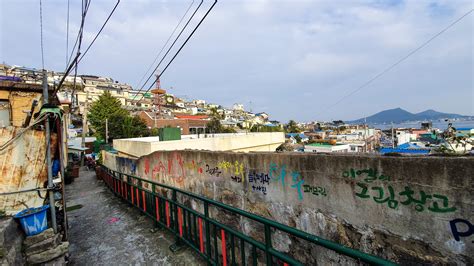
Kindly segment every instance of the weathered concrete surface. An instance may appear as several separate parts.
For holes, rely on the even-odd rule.
[[[20,265],[24,264],[24,259],[22,255],[22,243],[24,238],[24,234],[21,230],[19,225],[13,218],[9,217],[0,218],[0,265]]]
[[[95,178],[95,173],[91,171],[82,171],[73,184],[66,186],[67,192],[68,207],[73,207],[80,204],[84,207],[68,212],[70,225],[69,238],[70,245],[69,249],[70,255],[70,260],[73,265],[128,265],[132,264],[151,265],[199,265],[203,264],[193,251],[187,250],[173,254],[169,249],[169,245],[173,244],[173,237],[161,230],[153,234],[150,230],[154,228],[153,222],[137,210],[113,195],[102,183]]]
[[[31,236],[26,237],[22,244],[25,246],[31,246],[38,243],[48,239],[54,236],[54,231],[52,228],[48,228],[48,229],[39,234]]]
[[[244,153],[193,151],[158,152],[133,160],[108,153],[104,154],[104,164],[112,169],[181,188],[275,220],[279,222],[348,246],[401,263],[415,263],[472,265],[474,261],[474,220],[474,202],[473,193],[474,157],[387,157],[364,155],[321,155],[286,153]],[[277,249],[288,253],[306,264],[350,263],[333,252],[296,241],[281,233],[274,233],[273,240]],[[214,216],[249,235],[261,240],[261,228],[244,219],[216,212]],[[192,202],[196,209],[201,207]]]
[[[69,246],[69,242],[64,242],[60,244],[53,248],[48,249],[42,252],[33,254],[32,255],[28,255],[27,260],[29,264],[38,264],[43,263],[54,260],[60,257],[65,257],[63,256],[67,253]]]

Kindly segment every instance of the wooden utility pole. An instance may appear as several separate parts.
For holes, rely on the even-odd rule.
[[[48,179],[48,189],[49,199],[51,218],[51,222],[54,232],[57,233],[57,226],[54,193],[52,189],[54,185],[53,183],[52,172],[51,149],[51,140],[50,123],[49,114],[46,114],[45,126],[46,150],[47,173]],[[43,79],[42,83],[43,87],[43,105],[49,104],[48,86],[47,75],[47,71],[43,69]]]
[[[84,149],[86,147],[85,142],[86,132],[88,132],[87,119],[88,110],[89,92],[87,92],[86,96],[86,100],[84,106],[83,116],[83,120],[82,125],[83,123],[82,130],[82,140],[81,147]],[[81,159],[81,165],[84,166],[84,163],[85,151],[83,151],[83,155]]]

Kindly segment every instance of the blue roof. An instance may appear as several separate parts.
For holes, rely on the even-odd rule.
[[[415,143],[411,143],[407,142],[409,143],[405,143],[397,146],[398,149],[422,149],[425,148],[418,145]]]
[[[286,133],[286,135],[285,135],[287,138],[294,137],[297,135],[300,135],[298,136],[302,139],[304,138],[308,138],[307,136],[302,133]]]
[[[472,128],[465,127],[463,128],[456,128],[457,131],[468,131],[474,129]]]
[[[429,154],[431,150],[427,149],[409,149],[391,148],[382,148],[378,151],[382,154],[389,153],[393,153],[412,154]]]
[[[277,125],[271,123],[267,123],[263,125],[271,127],[276,127]]]

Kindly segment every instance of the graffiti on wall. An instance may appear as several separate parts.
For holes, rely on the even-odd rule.
[[[390,177],[382,174],[379,175],[377,170],[372,168],[371,168],[356,170],[352,168],[347,171],[344,171],[342,175],[347,178],[348,177],[352,177],[350,178],[355,179],[360,176],[365,177],[364,181],[368,183],[372,182],[376,180],[386,181],[390,181]]]
[[[176,182],[181,183],[184,181],[186,174],[184,162],[182,158],[180,153],[176,152],[167,155],[166,160],[161,158],[161,154],[157,153],[153,154],[152,161],[150,161],[150,158],[144,158],[144,168],[143,170],[145,175],[150,176],[152,180],[157,180],[163,177],[168,177],[173,178]]]
[[[355,195],[360,198],[365,199],[371,199],[378,204],[385,204],[392,209],[397,209],[400,205],[411,206],[418,212],[422,212],[426,210],[431,212],[440,213],[454,212],[457,208],[450,206],[448,197],[440,194],[427,194],[424,190],[414,191],[410,186],[405,186],[403,191],[398,192],[390,185],[375,185],[371,184],[376,180],[389,182],[392,179],[388,176],[383,174],[379,174],[377,170],[372,168],[357,170],[351,169],[342,173],[343,178],[350,178],[360,181],[356,182],[357,188]]]
[[[472,235],[474,235],[474,225],[470,222],[466,220],[458,218],[453,220],[449,221],[451,230],[453,236],[456,241],[461,241],[461,238],[466,238]],[[471,243],[474,243],[474,240],[472,240]]]
[[[237,160],[233,162],[227,161],[223,160],[225,161],[220,161],[217,166],[217,167],[221,168],[224,172],[230,174],[234,177],[241,180],[241,182],[243,182],[245,178],[244,163],[240,162]]]
[[[179,152],[167,153],[161,153],[157,152],[152,155],[144,158],[142,166],[144,174],[154,180],[159,180],[162,178],[170,178],[179,183],[183,182],[187,174],[206,174],[221,179],[225,179],[229,178],[230,181],[246,186],[252,191],[266,195],[268,194],[268,188],[271,182],[277,184],[281,184],[283,189],[290,189],[296,194],[299,200],[303,200],[305,194],[311,194],[317,196],[327,196],[327,189],[321,186],[312,186],[305,184],[304,178],[299,171],[288,169],[286,164],[279,165],[275,163],[270,163],[268,171],[245,170],[243,162],[236,160],[235,161],[223,160],[214,165],[210,163],[200,162],[192,160],[184,160]],[[133,168],[136,173],[136,166]],[[373,175],[370,171],[368,174]],[[358,171],[354,171],[356,175]]]
[[[258,173],[254,171],[250,171],[248,175],[248,179],[249,185],[252,189],[252,191],[256,191],[260,192],[265,195],[267,194],[267,186],[270,182],[270,178],[268,174],[264,173]]]
[[[219,170],[219,167],[210,167],[209,164],[206,164],[206,168],[205,172],[209,174],[210,175],[218,177],[219,177],[221,173],[222,175],[222,171]]]
[[[275,163],[271,162],[269,166],[269,175],[272,180],[280,181],[284,190],[286,187],[286,183],[287,167],[286,165],[282,165],[280,166]],[[302,187],[304,183],[304,179],[298,171],[291,171],[291,182],[290,187],[296,190],[298,195],[298,198],[300,201],[303,200],[303,192]]]
[[[317,186],[303,185],[304,191],[304,193],[310,193],[317,196],[321,195],[322,196],[327,196],[326,189],[323,187]]]

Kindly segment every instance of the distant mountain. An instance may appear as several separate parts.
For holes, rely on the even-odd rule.
[[[419,113],[412,113],[400,108],[391,109],[382,111],[366,118],[366,119],[363,118],[351,121],[348,121],[348,123],[363,123],[365,122],[373,124],[384,123],[388,123],[392,122],[395,123],[399,123],[409,121],[437,120],[442,119],[465,118],[470,117],[462,115],[438,112],[434,110],[430,109]]]

